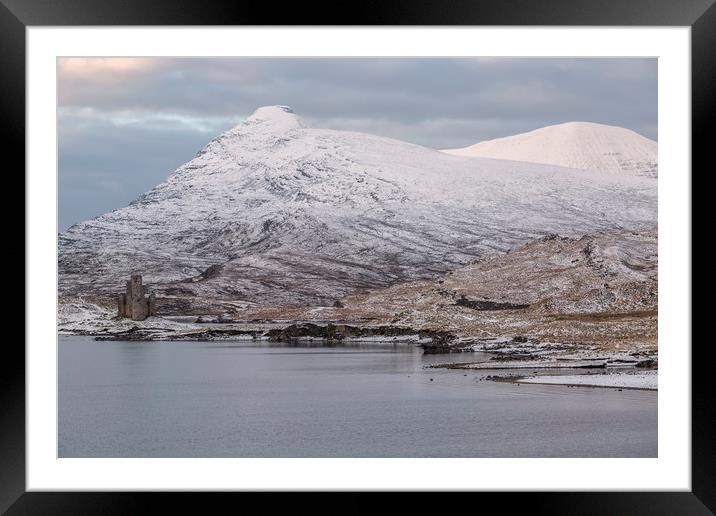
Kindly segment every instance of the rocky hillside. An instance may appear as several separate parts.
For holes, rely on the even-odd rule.
[[[343,321],[369,320],[374,325],[389,324],[428,331],[442,331],[473,338],[525,338],[554,343],[591,344],[602,348],[655,349],[657,336],[658,285],[657,230],[639,231],[611,230],[575,238],[551,235],[535,240],[501,255],[475,260],[434,280],[412,282],[346,297],[340,301],[341,308],[325,308],[284,312],[266,310],[253,314],[257,318],[290,318],[298,320]]]
[[[454,155],[522,161],[555,165],[585,170],[594,170],[612,174],[657,177],[658,148],[656,142],[625,128],[586,122],[571,122],[547,127],[517,135],[481,142],[465,148],[444,150],[446,153]]]
[[[334,300],[354,293],[434,277],[476,258],[493,255],[549,233],[571,235],[613,228],[635,229],[655,226],[657,211],[657,182],[649,178],[608,175],[545,165],[455,156],[403,142],[365,134],[310,128],[286,106],[262,107],[240,125],[215,138],[190,161],[178,168],[163,182],[127,206],[74,226],[59,236],[59,295],[112,296],[121,290],[130,273],[136,270],[157,293],[158,313],[231,313],[258,305],[331,305]]]

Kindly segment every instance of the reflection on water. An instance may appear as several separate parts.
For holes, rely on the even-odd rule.
[[[259,342],[97,342],[87,337],[59,337],[59,456],[64,457],[573,457],[655,457],[657,453],[657,396],[655,392],[499,383],[480,380],[488,373],[424,368],[427,364],[488,359],[484,354],[423,355],[420,349],[410,344],[386,343],[323,345],[308,342],[293,345]]]

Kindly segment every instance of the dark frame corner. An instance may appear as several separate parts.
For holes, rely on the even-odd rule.
[[[235,2],[154,0],[150,3],[140,0],[0,0],[0,117],[6,130],[5,147],[16,157],[17,170],[25,167],[25,28],[30,26],[75,25],[510,25],[627,25],[690,26],[692,33],[692,163],[705,173],[712,146],[710,140],[716,125],[716,106],[713,93],[716,89],[716,6],[713,0],[547,0],[540,2],[529,0],[455,0],[448,4],[427,0],[403,0],[357,3],[348,9],[339,2],[286,3],[278,10],[266,2]],[[511,508],[522,507],[534,514],[621,514],[706,515],[716,513],[716,454],[711,446],[715,432],[708,368],[712,367],[710,342],[701,342],[692,348],[692,491],[688,493],[665,492],[629,493],[483,493],[480,498],[504,503],[507,495]],[[3,363],[8,364],[0,377],[0,401],[4,423],[0,427],[0,512],[8,515],[51,514],[142,514],[166,509],[168,494],[132,493],[25,493],[25,351],[13,340],[7,340]],[[231,494],[193,496],[182,494],[172,496],[179,499],[181,512],[202,512],[218,498],[225,501]],[[355,501],[362,501],[363,495],[353,494]],[[423,495],[412,495],[422,505]]]

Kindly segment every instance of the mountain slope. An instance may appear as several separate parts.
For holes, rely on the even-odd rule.
[[[388,324],[420,330],[449,332],[462,337],[509,338],[526,335],[544,342],[596,345],[600,348],[657,348],[658,277],[658,242],[656,229],[642,231],[608,230],[573,238],[548,235],[512,249],[507,253],[474,260],[437,278],[400,284],[343,298],[339,307],[284,310],[266,309],[252,314],[257,319],[286,318],[303,321],[355,321],[368,320],[374,325]]]
[[[139,271],[157,292],[159,313],[226,313],[254,304],[329,304],[335,299],[354,292],[432,276],[458,266],[472,258],[501,251],[547,233],[569,234],[608,228],[653,226],[656,222],[656,182],[646,178],[609,176],[551,166],[453,156],[407,143],[365,134],[310,128],[286,106],[261,107],[243,123],[212,140],[196,157],[176,170],[165,181],[127,206],[72,227],[59,236],[59,294],[109,295],[119,291],[131,271]]]
[[[522,134],[481,142],[465,148],[444,150],[443,152],[454,155],[512,160],[555,165],[585,170],[599,170],[608,173],[657,177],[657,143],[630,130],[618,127],[586,122],[571,122],[546,127]]]

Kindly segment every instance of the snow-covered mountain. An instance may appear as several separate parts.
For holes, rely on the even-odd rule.
[[[512,160],[554,165],[579,169],[597,170],[609,173],[657,177],[657,143],[625,128],[586,122],[572,122],[545,127],[522,134],[480,142],[467,148],[449,149],[442,151],[454,155]]]
[[[311,128],[286,106],[262,107],[241,124],[214,139],[190,161],[180,167],[163,182],[127,206],[74,226],[59,236],[59,294],[104,294],[119,292],[131,271],[138,271],[157,292],[159,312],[205,313],[237,309],[248,304],[326,304],[353,292],[431,276],[452,269],[476,256],[502,251],[548,233],[579,234],[599,229],[654,227],[657,214],[656,181],[648,178],[610,175],[528,163],[456,156],[399,141],[366,134]]]

